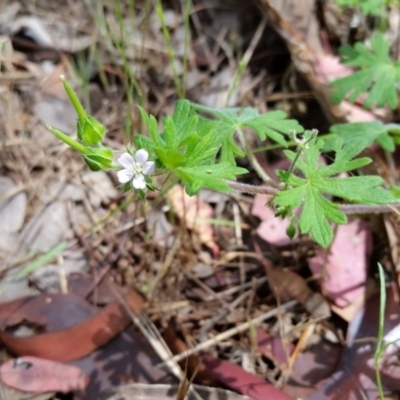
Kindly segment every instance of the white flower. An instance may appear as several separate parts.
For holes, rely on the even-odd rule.
[[[119,181],[120,183],[124,184],[130,181],[132,182],[132,186],[136,189],[146,189],[146,183],[144,175],[152,175],[155,171],[155,163],[152,161],[147,161],[148,157],[148,153],[145,149],[139,149],[133,158],[129,153],[124,153],[119,157],[117,162],[124,168],[117,172]]]

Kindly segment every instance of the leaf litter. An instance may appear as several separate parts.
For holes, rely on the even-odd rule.
[[[189,199],[178,185],[168,192],[149,196],[145,205],[132,204],[115,189],[116,176],[88,172],[82,162],[44,130],[43,123],[50,123],[74,136],[76,122],[57,77],[66,74],[86,104],[108,126],[107,138],[122,154],[127,132],[142,132],[137,104],[146,104],[146,111],[163,118],[177,101],[173,69],[168,60],[161,25],[153,9],[136,16],[127,8],[121,18],[117,7],[94,7],[91,2],[60,3],[55,9],[45,0],[31,5],[16,2],[0,5],[1,64],[0,77],[0,114],[1,132],[0,179],[0,254],[3,288],[0,309],[3,370],[9,368],[9,374],[35,373],[37,362],[31,370],[21,371],[12,356],[42,358],[67,370],[73,363],[89,376],[88,387],[74,395],[81,399],[111,398],[125,392],[138,398],[178,398],[178,382],[195,375],[195,381],[208,387],[194,387],[196,393],[205,398],[245,398],[222,389],[213,389],[207,385],[224,386],[257,400],[268,394],[274,398],[376,398],[373,357],[377,323],[376,275],[371,271],[384,243],[375,220],[365,229],[358,220],[339,228],[329,252],[321,250],[300,236],[290,243],[284,234],[287,228],[262,209],[268,199],[234,194],[213,201],[207,191]],[[203,106],[255,106],[262,112],[268,107],[276,111],[266,120],[258,120],[256,115],[235,115],[248,136],[253,124],[265,124],[264,137],[248,139],[255,146],[268,136],[280,139],[281,109],[318,125],[314,102],[301,98],[304,87],[294,72],[288,85],[284,84],[285,56],[304,77],[329,121],[376,121],[376,115],[389,115],[385,110],[364,111],[358,104],[374,100],[361,95],[355,103],[331,104],[327,85],[332,78],[345,77],[351,71],[340,66],[318,30],[320,15],[303,11],[313,9],[314,1],[304,0],[287,9],[277,2],[257,1],[258,9],[242,2],[231,2],[231,10],[219,5],[197,9],[191,16],[191,39],[188,51],[187,96]],[[166,20],[175,52],[176,72],[183,75],[184,27],[177,6],[166,10]],[[380,360],[384,386],[388,392],[398,391],[397,349],[390,347]],[[398,317],[395,304],[396,292],[389,289],[384,333],[387,341],[397,340]],[[19,274],[42,259],[62,242],[66,248],[34,272]],[[236,85],[237,55],[242,51],[254,56]],[[233,109],[222,124],[217,113],[215,123],[225,135],[231,135]],[[43,375],[32,382],[43,390],[62,391]],[[258,230],[254,215],[263,220],[257,234],[266,240],[256,252],[251,235]],[[174,354],[181,358],[181,373],[163,367]],[[125,98],[125,93],[140,83],[144,97]],[[333,35],[343,35],[343,22],[326,25]],[[322,5],[322,15],[334,18],[331,0]],[[274,160],[259,154],[266,168],[274,168]],[[233,140],[224,157],[232,157],[237,147]],[[110,275],[120,296],[106,286]],[[17,388],[23,391],[32,389],[22,381]],[[257,182],[256,174],[250,174],[243,179]],[[189,351],[205,343],[202,353]],[[257,40],[256,27],[263,27],[263,34]],[[252,38],[260,45],[254,49],[249,46]],[[68,15],[77,22],[72,25],[64,16]],[[125,41],[125,52],[116,44]],[[348,311],[349,302],[358,304]]]

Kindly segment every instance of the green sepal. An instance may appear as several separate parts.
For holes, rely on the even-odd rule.
[[[94,146],[100,144],[102,141],[106,132],[105,126],[103,125],[93,117],[89,115],[86,115],[84,120],[78,118],[77,125],[77,134],[78,138],[84,145],[89,146]]]
[[[64,88],[78,116],[79,121],[80,120],[84,120],[86,116],[86,113],[75,92],[69,84],[65,79],[66,78],[62,75],[61,74],[60,78],[63,82]]]
[[[77,141],[73,139],[64,133],[54,128],[49,125],[46,125],[46,128],[58,138],[70,147],[76,151],[83,155],[86,154],[90,154],[90,149],[89,149]]]
[[[90,154],[82,155],[86,163],[92,171],[107,170],[111,167],[113,159],[113,153],[111,149],[107,148],[90,148]]]

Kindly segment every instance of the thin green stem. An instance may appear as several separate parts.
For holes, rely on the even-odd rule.
[[[380,361],[383,351],[383,342],[384,326],[384,322],[386,302],[386,293],[384,271],[382,265],[378,262],[378,267],[380,287],[380,297],[379,314],[378,333],[376,349],[375,353],[374,362],[376,377],[377,385],[380,399],[384,400],[385,398],[383,390],[380,371],[379,367]]]
[[[339,210],[348,215],[357,214],[367,214],[371,213],[373,214],[384,213],[395,212],[400,213],[400,202],[396,202],[398,203],[386,204],[371,205],[355,204],[339,204]]]
[[[301,154],[303,154],[305,149],[307,148],[309,142],[315,138],[318,133],[318,131],[314,130],[312,130],[310,137],[306,140],[297,141],[297,151],[288,171],[290,175],[293,174],[294,169],[299,158]],[[296,141],[296,135],[295,131],[293,137],[294,135],[295,143]],[[286,190],[288,185],[286,184],[285,183],[284,190]]]
[[[234,78],[230,86],[226,100],[225,106],[228,106],[230,99],[242,76],[247,67],[256,47],[259,42],[261,38],[267,23],[267,19],[263,18],[255,33],[248,48],[239,62]]]
[[[186,97],[185,96],[186,86],[187,66],[188,58],[188,54],[190,31],[189,21],[190,19],[191,7],[192,3],[191,0],[185,0],[184,19],[184,46],[183,63],[182,84],[181,82],[182,92],[182,98]]]
[[[236,131],[239,141],[242,147],[245,152],[248,159],[250,163],[255,170],[263,181],[269,185],[273,187],[278,187],[278,186],[272,179],[264,170],[260,164],[258,162],[247,142],[244,136],[244,135],[243,131],[239,128],[237,128]]]
[[[166,43],[168,56],[172,67],[173,77],[178,94],[178,96],[181,100],[184,96],[182,88],[181,83],[179,79],[175,61],[175,56],[171,38],[165,21],[164,10],[162,4],[162,0],[156,0],[155,10],[160,21],[164,38]]]
[[[273,144],[256,148],[251,151],[254,153],[258,153],[260,152],[274,150],[279,149],[283,149],[286,147],[285,146],[275,143],[277,144]],[[337,133],[330,133],[318,136],[319,138],[324,140],[332,138],[337,137]],[[290,141],[287,143],[287,147],[291,148],[297,146],[297,143],[294,141]]]

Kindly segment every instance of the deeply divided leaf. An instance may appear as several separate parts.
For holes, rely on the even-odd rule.
[[[287,119],[286,114],[282,111],[274,111],[260,115],[257,110],[250,107],[242,108],[230,108],[219,110],[192,104],[193,109],[215,119],[215,128],[218,134],[221,138],[221,160],[235,163],[235,157],[244,155],[243,151],[236,143],[234,137],[235,133],[242,132],[247,128],[251,128],[263,141],[267,138],[286,147],[287,143],[286,138],[292,130],[300,133],[304,131],[303,127],[295,120]]]
[[[356,43],[353,48],[345,47],[341,50],[342,56],[342,63],[352,67],[359,68],[359,70],[350,75],[334,81],[331,85],[334,90],[331,97],[333,102],[338,103],[348,97],[349,101],[354,102],[358,99],[361,94],[366,93],[367,95],[364,103],[364,107],[369,108],[374,105],[381,107],[388,104],[392,109],[396,108],[398,101],[397,87],[400,82],[400,61],[393,62],[390,57],[390,46],[381,33],[376,33],[371,40],[371,45],[369,49],[362,43]]]
[[[286,171],[279,171],[277,175],[285,185],[285,189],[278,192],[274,200],[275,204],[280,207],[295,209],[301,207],[299,222],[300,231],[304,234],[310,234],[316,242],[325,247],[329,245],[333,237],[333,233],[330,223],[342,224],[346,222],[346,215],[338,209],[338,205],[332,202],[326,195],[337,197],[348,201],[369,204],[388,204],[396,201],[393,195],[382,187],[383,181],[379,176],[354,176],[342,178],[336,176],[342,173],[352,171],[369,163],[370,159],[365,157],[353,159],[370,143],[367,139],[361,137],[352,141],[344,142],[339,138],[331,145],[336,154],[333,164],[328,165],[320,162],[322,141],[312,140],[296,164],[295,171],[299,170],[302,176]],[[293,161],[296,153],[289,151],[284,151],[288,158]]]

